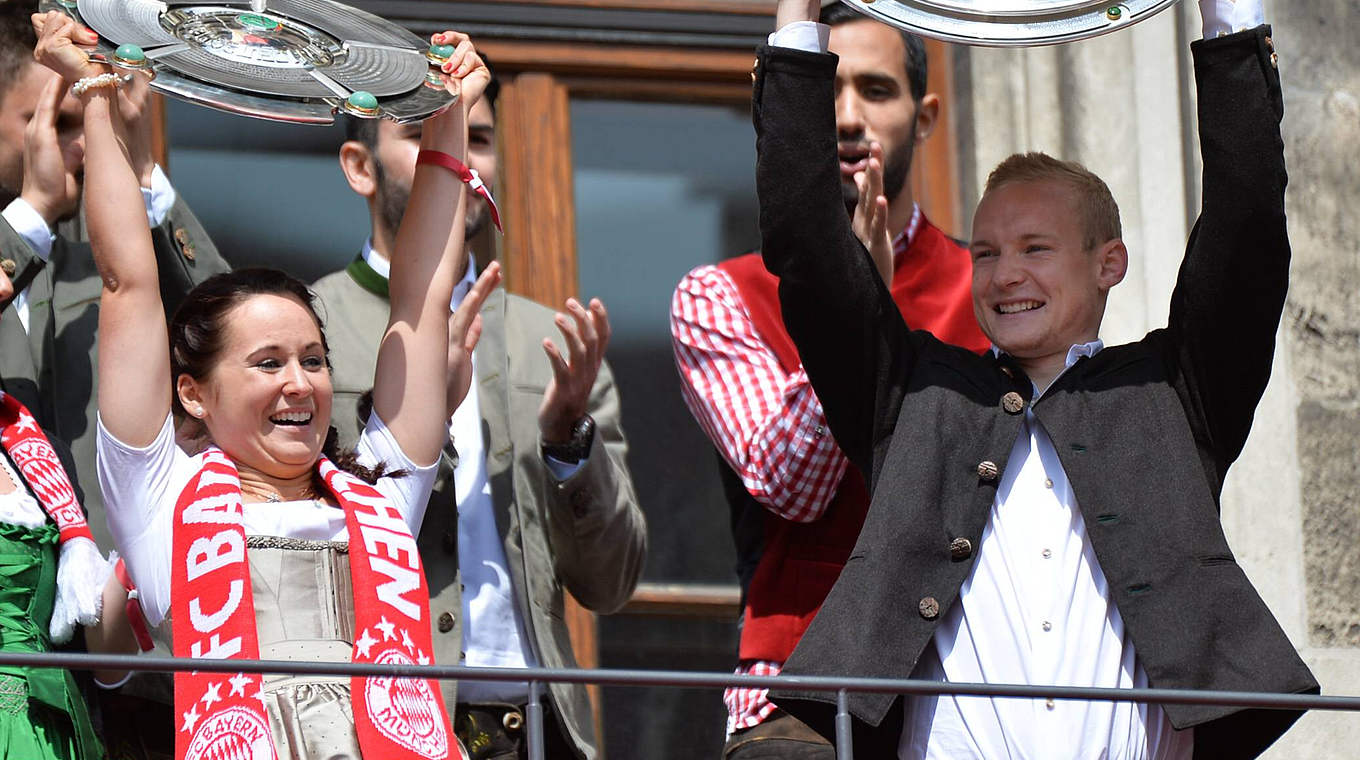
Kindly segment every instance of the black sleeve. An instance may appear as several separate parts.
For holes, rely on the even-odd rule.
[[[840,447],[872,484],[871,461],[874,443],[890,432],[901,404],[901,382],[915,358],[914,340],[866,250],[853,233],[841,190],[834,108],[835,56],[765,46],[758,51],[752,113],[757,133],[757,176],[763,256],[766,267],[781,280],[779,289],[783,318]]]
[[[1283,113],[1282,97],[1268,25],[1253,30],[1194,43],[1200,139],[1203,162],[1203,198],[1200,216],[1193,229],[1171,302],[1168,330],[1169,359],[1177,373],[1176,385],[1202,447],[1211,452],[1220,476],[1240,453],[1250,429],[1254,412],[1269,379],[1277,331],[1287,291],[1290,256],[1283,197],[1287,180],[1280,126]]]

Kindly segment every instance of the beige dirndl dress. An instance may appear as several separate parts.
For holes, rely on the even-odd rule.
[[[247,547],[261,660],[351,662],[355,616],[347,541],[314,541],[264,536],[247,536]],[[265,707],[279,760],[358,760],[362,757],[354,722],[349,677],[268,674],[264,676]]]

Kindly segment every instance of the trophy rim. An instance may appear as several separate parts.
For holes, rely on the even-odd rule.
[[[1106,35],[1152,17],[1174,4],[1178,0],[1050,0],[1037,12],[1027,12],[1022,2],[1011,3],[1015,8],[998,7],[996,3],[985,12],[967,10],[968,0],[839,0],[844,4],[867,16],[886,24],[927,37],[947,42],[974,46],[1007,48],[1057,45]]]

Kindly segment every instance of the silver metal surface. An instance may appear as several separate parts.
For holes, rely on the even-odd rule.
[[[96,53],[108,58],[117,45],[130,44],[143,48],[155,74],[152,89],[198,104],[236,114],[294,123],[329,124],[350,95],[361,90],[376,97],[379,106],[372,118],[388,118],[402,123],[422,120],[448,109],[457,99],[445,91],[425,55],[429,43],[400,27],[366,12],[329,0],[189,0],[169,4],[153,0],[43,0],[42,9],[64,11],[101,35]]]
[[[995,47],[1036,46],[1069,42],[1109,33],[1150,17],[1177,1],[1171,0],[841,0],[846,4],[865,14],[892,25],[923,35],[952,42]]]

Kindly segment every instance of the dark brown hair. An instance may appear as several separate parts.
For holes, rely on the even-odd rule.
[[[329,350],[322,321],[317,312],[315,296],[304,283],[278,269],[255,267],[212,276],[191,290],[177,308],[169,324],[169,343],[172,381],[185,374],[198,381],[205,380],[219,361],[226,332],[226,316],[236,306],[256,295],[275,295],[294,298],[305,306],[318,329],[329,367]],[[360,464],[355,449],[340,451],[335,426],[330,426],[321,452],[341,469],[371,483],[384,476],[401,476],[402,472],[389,473],[381,463],[371,468]],[[172,391],[172,405],[177,416],[188,417],[176,391]],[[318,476],[314,476],[319,493],[327,490]]]
[[[31,14],[37,12],[37,3],[29,1],[9,0],[0,3],[0,99],[4,98],[10,88],[27,69],[31,65],[36,65],[33,54],[37,39],[30,18]]]

